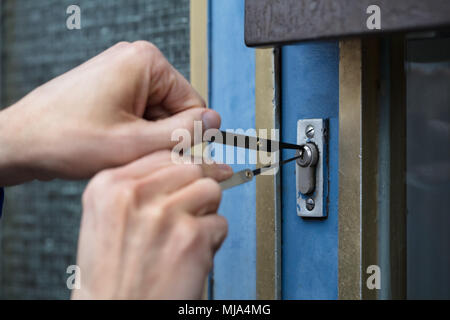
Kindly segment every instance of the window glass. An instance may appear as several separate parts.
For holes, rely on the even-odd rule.
[[[406,81],[407,79],[407,298],[414,299],[450,298],[450,179],[450,154],[449,149],[450,133],[450,37],[436,37],[425,39],[415,39],[407,41]]]

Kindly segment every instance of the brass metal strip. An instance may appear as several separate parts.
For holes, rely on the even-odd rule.
[[[406,238],[405,143],[406,128],[404,58],[404,40],[400,34],[386,40],[390,43],[389,62],[382,60],[380,39],[371,38],[342,40],[340,44],[340,64],[339,163],[339,276],[338,295],[340,299],[379,299],[386,296],[395,299],[406,297]],[[386,249],[386,245],[380,246],[380,236],[389,243],[388,263],[383,262],[383,267],[389,267],[380,270],[382,278],[387,277],[381,282],[389,287],[379,290],[369,289],[366,283],[369,276],[366,269],[372,265],[380,265],[387,254],[379,250]],[[388,154],[389,175],[381,177],[385,172],[380,170],[380,152],[387,152],[380,145],[380,134],[380,130],[389,130],[390,149],[395,151]],[[389,217],[389,234],[380,233],[380,214]],[[389,197],[385,200],[386,194],[380,194],[380,183],[384,183],[389,183]],[[380,126],[381,119],[386,120],[386,115],[380,112],[389,112],[388,122]],[[382,77],[381,70],[388,72],[387,77],[391,79],[386,83],[386,74]],[[382,103],[389,103],[388,109],[382,107]],[[380,83],[383,88],[384,94],[380,90]],[[390,92],[387,102],[385,95]],[[385,201],[388,201],[387,213]],[[383,138],[387,134],[383,131]]]
[[[190,78],[192,86],[196,89],[206,102],[208,103],[208,0],[191,0],[190,3]]]
[[[339,299],[361,299],[361,294],[361,167],[361,137],[362,131],[361,127],[362,115],[362,45],[360,39],[349,39],[340,41],[340,53],[339,76],[340,89],[339,106],[339,212],[338,293]]]
[[[256,287],[257,293],[257,299],[281,299],[281,222],[280,189],[280,172],[274,175],[264,175],[256,177],[256,211],[257,245]],[[260,129],[266,129],[269,136],[271,133],[271,129],[279,129],[279,100],[278,96],[279,74],[278,62],[279,56],[278,49],[257,49],[255,54],[256,56],[255,93],[255,126],[258,133]]]
[[[192,85],[202,97],[208,105],[208,53],[208,0],[191,0],[190,3],[190,81]],[[193,147],[190,153],[195,156],[202,156],[202,151],[205,144],[200,144]],[[208,299],[208,290],[209,292],[208,280],[205,284],[203,299]]]

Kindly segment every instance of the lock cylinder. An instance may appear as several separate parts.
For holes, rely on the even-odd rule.
[[[327,217],[327,202],[328,190],[326,181],[328,181],[326,168],[328,131],[328,121],[325,119],[302,119],[297,121],[297,144],[304,146],[296,153],[299,157],[296,161],[296,189],[297,215],[303,218],[323,218]]]
[[[319,157],[319,153],[317,148],[314,143],[307,143],[302,149],[298,151],[300,157],[297,160],[297,164],[300,166],[299,171],[299,192],[305,195],[309,194],[315,190],[316,174],[316,167]]]

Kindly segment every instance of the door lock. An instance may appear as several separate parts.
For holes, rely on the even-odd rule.
[[[297,144],[305,146],[297,152],[300,157],[296,160],[297,213],[300,217],[317,218],[322,218],[327,216],[327,209],[328,183],[323,181],[328,181],[326,176],[327,172],[326,168],[327,150],[327,121],[322,119],[307,119],[298,121],[297,130]]]
[[[301,152],[300,158],[297,159],[297,164],[299,165],[298,170],[299,173],[298,178],[299,185],[298,186],[299,192],[305,195],[309,194],[313,192],[315,188],[316,174],[316,167],[318,160],[318,151],[316,146],[312,143],[307,143],[301,151],[298,151],[299,155]]]

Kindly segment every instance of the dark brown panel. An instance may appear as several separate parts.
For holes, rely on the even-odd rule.
[[[326,38],[341,37],[364,34],[374,34],[384,32],[391,32],[411,30],[422,30],[450,26],[450,0],[376,0],[340,0],[336,1],[326,0],[246,0],[245,25],[245,41],[248,46],[267,46],[293,42]],[[381,30],[368,30],[366,23],[370,14],[366,13],[368,7],[373,4],[379,5],[381,13]]]
[[[390,241],[390,257],[391,299],[406,299],[407,271],[406,243],[407,241],[407,225],[406,216],[407,212],[406,191],[406,166],[407,162],[406,141],[406,130],[407,126],[406,107],[406,78],[404,66],[405,56],[405,44],[404,39],[400,36],[395,36],[391,42],[390,57],[391,75],[390,73],[391,91],[390,103],[391,107],[391,130],[390,137],[391,141],[390,170],[391,174],[390,181]]]

